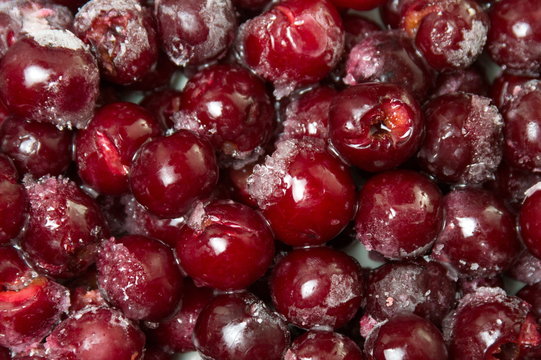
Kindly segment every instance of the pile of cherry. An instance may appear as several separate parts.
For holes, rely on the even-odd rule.
[[[101,360],[172,359],[175,353],[197,350],[205,360],[442,360],[541,359],[541,3],[533,0],[157,0],[0,0],[0,359]],[[343,251],[359,241],[382,266],[372,269]],[[527,284],[515,297],[503,290],[504,276]],[[482,65],[491,59],[503,69],[490,85]],[[387,30],[358,12],[378,7]],[[124,101],[142,95],[139,103]]]

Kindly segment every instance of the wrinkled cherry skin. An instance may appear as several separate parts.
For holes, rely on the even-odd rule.
[[[60,320],[61,315],[68,311],[69,301],[69,293],[66,288],[44,277],[38,277],[26,286],[16,291],[0,291],[0,333],[4,336],[0,337],[0,345],[15,351],[23,351],[40,342],[54,327]]]
[[[306,333],[295,339],[284,356],[284,360],[363,360],[364,358],[361,351],[356,343],[349,338],[339,333],[329,331],[313,330]]]
[[[408,91],[420,102],[425,100],[435,81],[435,73],[419,54],[412,41],[401,31],[393,31],[389,30],[370,34],[356,44],[349,53],[346,65],[346,75],[343,81],[349,85],[353,85],[365,82],[387,82],[396,84],[403,87]]]
[[[52,276],[67,278],[80,274],[94,262],[98,242],[108,235],[108,230],[104,219],[97,204],[74,183],[66,179],[60,178],[44,177],[37,182],[27,181],[25,185],[28,197],[29,207],[29,215],[25,231],[21,238],[22,249],[27,253],[30,262],[40,271]]]
[[[230,0],[221,1],[217,0],[204,1],[194,0],[156,0],[154,9],[161,41],[161,45],[171,61],[178,66],[199,65],[223,57],[234,39],[237,25],[234,8]]]
[[[432,258],[455,269],[461,277],[466,276],[493,276],[508,268],[521,249],[515,229],[515,222],[511,213],[506,209],[504,204],[492,193],[484,190],[472,188],[466,188],[452,191],[444,197],[444,208],[445,226],[433,247]]]
[[[289,329],[280,317],[269,309],[263,302],[249,292],[218,295],[205,307],[198,317],[194,331],[194,342],[198,351],[202,354],[204,358],[226,360],[281,360],[284,352],[289,345],[290,339]]]
[[[439,96],[425,105],[424,110],[426,121],[426,136],[423,144],[417,155],[420,164],[423,169],[443,182],[465,184],[476,184],[485,182],[494,178],[494,173],[502,159],[503,125],[502,117],[496,107],[490,104],[490,99],[472,94],[460,93]]]
[[[173,128],[174,124],[173,115],[180,111],[181,103],[181,93],[182,92],[170,89],[165,89],[151,93],[142,100],[141,105],[149,111],[152,115],[156,117],[162,128],[167,129]]]
[[[26,195],[23,186],[18,183],[18,175],[15,167],[11,159],[6,154],[0,154],[0,244],[6,243],[17,236],[23,227],[27,205]]]
[[[519,218],[520,232],[522,241],[529,251],[535,256],[541,259],[541,191],[537,190],[526,198],[520,211]]]
[[[461,300],[457,308],[448,315],[444,321],[443,328],[444,337],[448,341],[450,358],[458,360],[512,359],[523,359],[517,355],[521,348],[538,345],[540,340],[540,335],[536,327],[535,319],[530,311],[531,306],[517,297],[506,296],[503,290],[496,288],[481,288],[476,293],[467,295]]]
[[[30,36],[17,41],[9,50],[0,62],[0,96],[11,113],[16,116],[42,122],[47,122],[60,127],[69,127],[84,128],[92,116],[98,93],[99,72],[94,58],[84,47],[74,50],[58,46],[42,46]],[[72,33],[63,36],[70,37],[70,41],[80,41]],[[51,30],[66,34],[64,30]]]
[[[275,88],[275,94],[279,99],[287,95],[296,88],[316,82],[325,77],[338,63],[342,54],[344,43],[344,32],[341,19],[335,7],[327,0],[287,0],[281,2],[265,13],[247,21],[241,27],[239,32],[238,45],[241,55],[246,63],[255,73],[274,84]]]
[[[187,212],[192,205],[194,201],[209,194],[216,185],[218,178],[218,169],[213,148],[209,141],[187,130],[180,130],[172,135],[165,137],[161,137],[146,143],[139,149],[133,161],[129,179],[131,190],[136,199],[150,211],[161,217],[171,218],[180,216]]]
[[[471,67],[442,73],[440,73],[437,79],[435,89],[432,95],[433,97],[460,92],[472,93],[478,95],[487,96],[489,87],[487,80],[481,70],[474,66]]]
[[[541,72],[541,14],[537,3],[527,0],[506,0],[495,3],[490,12],[491,27],[488,36],[488,44],[487,48],[489,53],[495,62],[504,67],[530,73]]]
[[[176,128],[183,128],[208,137],[220,156],[223,160],[234,159],[243,160],[252,156],[254,152],[262,152],[261,148],[269,141],[275,126],[275,114],[273,105],[263,82],[244,68],[230,65],[216,65],[205,68],[189,80],[182,92],[181,97],[180,112],[175,114]]]
[[[541,81],[533,81],[523,88],[520,93],[508,106],[503,113],[505,121],[504,138],[505,136],[504,149],[504,156],[509,165],[513,166],[520,169],[532,172],[541,172],[541,131],[533,130],[541,128]]]
[[[397,170],[376,175],[366,182],[360,193],[359,206],[355,220],[355,226],[358,238],[368,250],[376,251],[388,258],[399,259],[419,256],[427,252],[441,229],[443,220],[442,197],[441,191],[430,179],[416,172],[405,170]]]
[[[1,151],[9,155],[13,160],[19,171],[23,174],[28,173],[37,178],[48,174],[54,176],[64,173],[67,169],[71,162],[72,132],[67,130],[60,130],[51,124],[34,122],[15,117],[11,117],[3,125],[0,132],[0,147]]]
[[[375,172],[393,168],[399,165],[409,158],[417,151],[422,139],[424,127],[421,111],[418,104],[411,94],[398,85],[386,83],[365,83],[349,87],[336,96],[330,108],[330,137],[333,145],[348,162],[362,170]]]
[[[383,321],[401,313],[410,312],[420,316],[439,326],[442,320],[455,304],[456,283],[448,278],[446,269],[437,262],[417,261],[389,262],[373,271],[370,275],[366,290],[367,297],[366,302],[365,315],[361,322],[361,331],[364,336],[371,330],[370,326],[377,322]]]
[[[108,301],[114,306],[120,309],[129,318],[135,320],[158,321],[171,314],[176,310],[182,296],[182,274],[171,249],[160,241],[140,235],[128,235],[117,239],[112,238],[102,243],[97,258],[98,282],[100,289]]]
[[[213,289],[205,287],[196,287],[189,278],[185,278],[182,302],[181,308],[174,316],[159,323],[158,328],[148,330],[150,338],[169,353],[176,353],[196,350],[192,340],[195,324],[200,313],[203,309],[213,298]]]
[[[89,45],[99,64],[102,76],[108,80],[120,84],[129,84],[141,79],[157,61],[158,53],[157,37],[153,18],[149,9],[145,8],[135,0],[125,0],[112,2],[108,0],[91,0],[78,10],[74,20],[73,26],[75,34]]]
[[[232,202],[223,201],[209,204],[202,209],[196,208],[187,224],[182,230],[176,245],[176,254],[184,271],[193,279],[198,286],[207,286],[222,290],[236,290],[243,289],[250,285],[263,275],[271,263],[274,256],[274,239],[271,230],[262,216],[247,206]]]
[[[408,313],[404,313],[395,316],[372,332],[369,336],[365,343],[364,348],[368,360],[385,360],[392,359],[395,353],[398,359],[403,360],[448,360],[448,352],[442,335],[438,328],[429,321],[416,315]]]
[[[490,91],[490,95],[495,105],[502,111],[518,96],[529,81],[536,79],[535,77],[527,76],[521,76],[504,72],[493,81]]]
[[[359,264],[351,257],[343,252],[323,247],[310,248],[294,250],[279,261],[274,268],[269,282],[273,304],[277,311],[286,317],[289,322],[297,326],[308,329],[318,326],[329,327],[335,329],[341,327],[351,320],[360,307],[364,294],[364,282]]]
[[[139,360],[143,359],[143,350],[145,343],[145,335],[119,311],[104,307],[88,307],[70,316],[57,327],[47,339],[46,346],[51,360]]]
[[[75,141],[75,156],[78,168],[78,173],[85,183],[101,194],[118,195],[129,191],[128,178],[133,157],[139,147],[149,139],[158,137],[162,131],[160,125],[150,113],[140,106],[132,103],[124,102],[117,102],[105,106],[97,111],[87,128],[78,132]]]

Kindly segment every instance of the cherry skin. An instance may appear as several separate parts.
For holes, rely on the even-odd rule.
[[[28,266],[22,258],[19,252],[15,247],[7,245],[8,246],[0,246],[0,290],[17,290],[24,286],[35,274],[32,269]]]
[[[97,111],[87,128],[78,132],[75,141],[76,151],[75,155],[78,168],[78,174],[88,185],[99,193],[111,195],[119,195],[129,191],[128,179],[133,157],[138,148],[149,139],[161,136],[161,129],[159,124],[149,112],[137,105],[125,102],[116,102],[105,106]]]
[[[335,332],[316,330],[306,332],[306,333],[295,339],[285,355],[283,360],[363,360],[364,358],[361,351],[356,343],[344,335]]]
[[[453,94],[459,92],[465,92],[483,96],[487,96],[489,86],[487,80],[481,70],[474,66],[467,68],[443,73],[439,74],[433,96],[435,97],[448,94]]]
[[[218,201],[205,206],[199,205],[192,214],[186,225],[182,230],[176,245],[176,254],[184,271],[200,286],[207,286],[222,290],[236,290],[243,289],[250,285],[263,275],[273,260],[274,254],[274,240],[272,232],[262,216],[247,206],[233,202],[223,201]]]
[[[342,18],[346,34],[345,37],[345,47],[346,53],[350,51],[352,47],[365,38],[379,31],[383,30],[381,26],[377,23],[370,19],[356,12],[347,12],[342,14]]]
[[[340,328],[353,318],[360,306],[363,298],[363,280],[359,264],[351,257],[339,251],[323,247],[315,247],[311,248],[294,250],[277,262],[271,274],[270,286],[272,301],[277,311],[283,315],[288,321],[297,326],[309,329],[317,326],[332,328]]]
[[[520,233],[523,242],[531,254],[541,259],[541,191],[535,191],[525,199],[519,214]]]
[[[198,351],[205,357],[212,359],[229,360],[247,360],[251,359],[268,360],[281,360],[284,353],[289,345],[290,335],[288,328],[281,318],[273,312],[260,300],[250,293],[243,292],[239,293],[217,295],[202,311],[197,320],[194,331],[194,342]]]
[[[142,100],[141,105],[156,117],[163,129],[170,129],[174,127],[174,122],[173,118],[174,114],[180,111],[181,103],[181,92],[179,91],[168,89],[161,90],[151,93]]]
[[[0,244],[6,243],[17,236],[21,230],[24,224],[27,205],[26,195],[23,186],[18,183],[18,176],[17,171],[11,159],[6,154],[0,154]]]
[[[288,95],[296,88],[316,82],[322,79],[337,65],[343,50],[344,42],[344,32],[342,22],[338,13],[334,6],[328,0],[287,0],[281,2],[263,14],[249,20],[241,26],[237,44],[243,60],[256,74],[273,83],[275,88],[274,94],[279,99]]]
[[[396,167],[415,154],[421,143],[424,125],[420,108],[415,99],[405,90],[398,85],[386,83],[363,83],[346,89],[337,95],[330,109],[330,135],[332,143],[337,150],[349,163],[363,170],[372,172],[386,170]]]
[[[541,173],[534,173],[509,166],[505,161],[503,161],[495,174],[495,181],[489,184],[490,189],[495,193],[502,197],[506,204],[514,213],[518,213],[526,196],[526,191],[538,182],[541,182]]]
[[[218,177],[218,169],[214,152],[212,146],[206,139],[202,138],[187,130],[181,130],[167,137],[162,137],[146,143],[139,149],[133,161],[129,179],[131,190],[136,199],[149,210],[158,216],[172,218],[181,216],[189,210],[195,200],[209,194],[217,183]]]
[[[120,309],[129,318],[135,320],[158,321],[171,314],[175,311],[181,299],[182,291],[182,276],[178,265],[170,248],[158,240],[138,235],[129,235],[116,239],[112,238],[102,243],[97,258],[98,284],[105,297],[111,304]]]
[[[248,192],[257,202],[278,240],[292,246],[317,245],[325,243],[338,235],[353,217],[355,209],[355,189],[353,180],[347,168],[336,158],[327,151],[324,145],[317,140],[286,140],[277,144],[277,150],[261,165],[255,165],[253,174],[248,178]]]
[[[532,285],[528,285],[522,288],[517,294],[517,296],[529,303],[532,307],[532,311],[536,318],[539,323],[541,319],[541,282]]]
[[[62,174],[66,171],[72,160],[71,152],[72,144],[72,132],[67,130],[60,130],[51,124],[34,122],[15,117],[11,117],[3,126],[0,133],[0,149],[11,157],[14,161],[19,171],[23,174],[28,173],[37,178],[48,174],[54,176]]]
[[[528,251],[525,248],[516,258],[509,270],[508,275],[517,280],[527,284],[532,285],[538,282],[541,282],[541,259],[534,256]]]
[[[384,4],[386,0],[330,0],[334,5],[340,8],[349,8],[361,11],[365,11],[373,9],[379,6]]]
[[[428,251],[442,227],[443,216],[442,201],[442,194],[436,185],[425,176],[408,170],[397,170],[376,175],[368,180],[361,191],[359,199],[359,208],[355,220],[355,225],[357,236],[367,249],[377,251],[387,258],[398,259],[420,256]]]
[[[490,91],[491,97],[495,105],[502,111],[520,94],[525,85],[526,87],[529,81],[536,79],[535,77],[527,76],[520,76],[504,72],[493,81]]]

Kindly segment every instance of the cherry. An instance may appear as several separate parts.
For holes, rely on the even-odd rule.
[[[480,288],[485,287],[489,287],[493,288],[498,287],[503,288],[504,284],[503,280],[501,276],[494,276],[492,277],[478,277],[462,278],[458,279],[459,293],[463,296],[469,294],[474,293]]]
[[[248,178],[248,192],[257,202],[277,238],[281,241],[292,246],[315,245],[322,244],[337,236],[353,217],[355,209],[355,190],[353,180],[347,168],[336,158],[328,152],[321,142],[317,140],[286,140],[278,143],[276,151],[261,165],[255,165],[253,174]]]
[[[523,250],[516,258],[509,270],[508,274],[515,279],[525,283],[529,285],[532,285],[538,282],[541,282],[541,259],[534,256],[529,252],[527,250]]]
[[[397,170],[376,175],[367,181],[361,191],[359,199],[359,208],[355,220],[355,227],[358,238],[368,250],[375,250],[388,258],[397,259],[416,257],[428,252],[442,227],[443,216],[442,205],[442,194],[436,185],[423,175],[407,170]]]
[[[384,4],[386,0],[330,0],[334,5],[340,8],[349,8],[362,11],[370,10],[378,7],[379,6]]]
[[[142,100],[141,105],[149,111],[159,122],[163,129],[172,129],[174,125],[173,115],[180,111],[181,103],[181,93],[182,92],[170,89],[165,89],[151,93]]]
[[[308,329],[316,327],[339,328],[351,320],[359,308],[364,295],[363,284],[360,265],[351,257],[339,251],[323,247],[314,247],[312,248],[294,250],[278,261],[272,272],[270,286],[272,301],[277,311],[286,317],[288,321],[297,326]]]
[[[348,162],[362,170],[375,172],[393,168],[399,165],[415,154],[421,143],[424,125],[420,108],[416,101],[409,92],[397,85],[388,83],[363,83],[346,89],[338,94],[331,105],[330,112],[330,137],[333,145]]]
[[[194,342],[198,350],[204,357],[223,360],[246,360],[250,359],[267,360],[281,360],[284,353],[289,345],[290,335],[288,328],[281,318],[274,313],[260,300],[250,293],[242,292],[241,293],[225,294],[219,295],[209,302],[199,315],[194,330]]]
[[[33,278],[35,274],[22,258],[17,249],[12,246],[8,245],[0,247],[0,290],[18,290],[26,285]]]
[[[239,169],[229,168],[226,173],[226,177],[224,181],[228,183],[231,189],[233,199],[244,204],[257,209],[257,202],[249,193],[248,185],[248,181],[249,177],[253,174],[254,167],[256,166],[256,163],[245,165],[245,166]]]
[[[129,177],[130,186],[133,194],[138,201],[154,214],[163,217],[174,218],[185,214],[190,208],[195,200],[210,194],[218,179],[218,171],[214,150],[208,141],[187,130],[181,130],[169,136],[158,138],[144,144],[135,155]]]
[[[6,243],[17,236],[21,230],[24,224],[27,205],[26,195],[23,187],[18,182],[18,175],[15,167],[11,159],[6,154],[0,154],[0,244]]]
[[[541,191],[534,191],[536,188],[532,188],[533,193],[529,194],[525,200],[521,208],[519,218],[521,239],[531,254],[541,259]]]
[[[541,320],[541,282],[532,285],[528,285],[522,288],[517,294],[517,296],[529,303],[532,307],[532,311],[536,318],[539,323]]]
[[[125,360],[141,360],[143,356],[143,349],[145,341],[145,335],[119,311],[103,307],[95,307],[91,306],[73,314],[62,322],[47,338],[45,345],[50,360],[108,360],[112,359]]]
[[[265,7],[265,6],[271,2],[271,0],[232,0],[233,4],[238,7],[244,9],[254,11],[260,10]]]
[[[521,92],[525,86],[528,86],[528,82],[536,78],[529,76],[520,76],[504,72],[493,81],[490,91],[491,97],[494,103],[499,109],[504,110]]]
[[[118,195],[129,191],[128,179],[133,157],[138,148],[149,139],[157,137],[162,134],[160,126],[153,116],[140,106],[125,102],[116,102],[105,106],[97,111],[87,128],[78,132],[75,141],[76,151],[75,155],[80,177],[92,188],[101,194]]]
[[[89,289],[84,286],[80,286],[70,290],[70,306],[69,313],[72,314],[77,312],[87,307],[92,306],[97,307],[102,306],[106,306],[107,304],[105,300],[101,295],[100,291],[96,289]]]
[[[439,74],[433,94],[434,97],[461,92],[471,93],[482,96],[487,96],[489,86],[484,74],[476,66],[472,66],[465,69],[459,69]],[[500,108],[496,102],[495,104]]]
[[[130,319],[137,320],[158,321],[173,313],[176,309],[181,299],[182,291],[182,278],[180,270],[172,252],[169,247],[157,240],[139,235],[128,235],[117,239],[112,238],[102,243],[97,256],[98,284],[105,297],[111,304],[120,309]]]
[[[489,184],[491,189],[496,193],[500,195],[513,212],[518,213],[526,195],[526,191],[535,184],[541,181],[541,174],[537,173],[533,173],[515,168],[503,161],[495,174],[495,181]]]
[[[343,14],[342,13],[342,18],[345,31],[345,49],[347,53],[359,42],[365,38],[379,31],[383,30],[379,24],[368,18],[361,15],[357,12],[349,11]]]
[[[268,11],[246,22],[241,26],[237,40],[242,59],[256,74],[273,83],[275,90],[274,94],[279,99],[290,94],[294,89],[317,82],[322,79],[338,64],[344,47],[344,32],[342,22],[338,13],[332,4],[326,0],[286,0],[277,4]]]
[[[294,340],[284,357],[284,360],[360,360],[364,359],[362,352],[354,341],[343,335],[335,332],[316,330],[307,332]]]
[[[176,247],[176,254],[184,271],[192,278],[198,286],[207,286],[222,290],[237,290],[245,288],[250,285],[263,275],[271,263],[274,256],[274,240],[272,232],[263,217],[247,206],[233,202],[223,201],[218,201],[205,206],[199,205],[195,208],[188,221],[181,231]]]

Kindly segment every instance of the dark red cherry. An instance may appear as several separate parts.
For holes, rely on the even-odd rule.
[[[353,258],[342,252],[324,247],[314,247],[312,248],[294,250],[278,261],[272,272],[270,283],[272,301],[277,311],[286,317],[288,321],[297,326],[308,329],[316,327],[340,328],[353,318],[360,306],[364,295],[363,282],[360,265]]]
[[[503,288],[504,284],[503,280],[501,276],[497,275],[492,277],[473,277],[459,278],[457,283],[458,285],[459,293],[463,296],[468,294],[475,293],[479,288],[486,287],[496,287]]]
[[[145,335],[119,311],[103,307],[87,307],[64,320],[52,333],[47,339],[45,346],[50,360],[142,360],[145,342]]]
[[[276,151],[266,159],[264,164],[255,166],[254,172],[248,179],[248,192],[258,203],[278,240],[292,246],[316,245],[325,243],[338,235],[353,217],[356,205],[354,183],[348,169],[335,157],[328,152],[323,142],[316,140],[287,140],[278,142]]]
[[[72,314],[77,312],[87,307],[92,306],[105,306],[107,305],[106,301],[101,294],[99,290],[95,289],[90,289],[85,286],[81,286],[70,289],[70,306],[69,313]]]
[[[248,181],[249,177],[253,174],[254,167],[256,166],[256,162],[245,166],[239,169],[231,168],[227,169],[226,176],[226,181],[230,186],[232,193],[233,199],[251,207],[257,208],[257,201],[249,194],[248,185]]]
[[[431,257],[453,268],[462,276],[493,276],[508,268],[520,250],[520,244],[517,238],[514,218],[501,201],[493,194],[484,190],[473,188],[453,190],[444,197],[444,211],[445,225],[434,245]]]
[[[534,173],[509,166],[504,160],[503,160],[495,174],[495,181],[489,184],[489,185],[493,192],[499,194],[505,202],[514,212],[518,213],[526,195],[526,191],[538,182],[541,182],[541,173]]]
[[[130,187],[136,199],[149,210],[158,216],[172,218],[181,216],[189,210],[194,201],[210,194],[218,179],[218,169],[214,152],[211,144],[205,139],[187,130],[180,130],[172,135],[155,139],[144,144],[137,153],[133,161],[131,171],[129,175]]]
[[[420,108],[415,99],[408,92],[398,85],[386,83],[365,83],[350,87],[336,95],[330,109],[330,136],[332,143],[338,151],[349,163],[366,171],[380,171],[396,167],[412,156],[417,151],[422,139],[424,125]]]
[[[519,221],[521,238],[524,244],[531,254],[541,259],[541,191],[536,191],[537,185],[536,186],[527,192],[532,192],[534,193],[529,193],[524,202],[521,208],[519,216]]]
[[[17,171],[11,159],[6,155],[0,153],[0,244],[6,243],[19,234],[24,224],[27,206],[27,202],[25,192],[23,186],[18,183],[18,176]]]
[[[386,0],[330,0],[334,5],[340,8],[349,8],[362,11],[370,10],[384,4]]]
[[[497,108],[491,104],[490,99],[472,94],[462,93],[456,93],[438,97],[432,100],[425,106],[426,126],[426,137],[422,146],[417,155],[420,163],[424,170],[436,176],[439,180],[450,183],[469,184],[477,184],[493,179],[496,170],[502,158],[503,126],[503,120]]]
[[[84,128],[92,116],[98,93],[99,72],[95,60],[81,40],[67,30],[40,30],[18,41],[9,50],[0,62],[0,96],[11,113],[16,116],[41,122],[47,122],[60,127],[69,127]]]
[[[470,93],[482,96],[487,96],[489,87],[487,80],[481,70],[474,66],[472,66],[465,69],[459,69],[452,71],[442,73],[438,76],[434,92],[431,95],[435,97],[448,94],[453,94],[459,92],[463,92]]]
[[[307,332],[294,340],[284,357],[284,360],[364,360],[362,352],[354,341],[344,335],[334,332],[328,331],[314,330]]]
[[[134,155],[140,146],[148,140],[160,136],[162,128],[152,115],[143,108],[135,104],[126,102],[116,102],[105,106],[97,111],[87,128],[78,132],[75,141],[76,151],[75,155],[78,168],[78,173],[82,180],[99,193],[111,195],[119,195],[129,190],[128,177]]]
[[[218,201],[205,206],[201,204],[196,207],[181,232],[176,247],[176,254],[184,271],[193,279],[198,286],[207,286],[221,290],[237,290],[246,288],[265,274],[274,257],[274,240],[272,232],[264,218],[259,214],[247,206],[229,201]]]
[[[136,0],[91,0],[78,10],[73,23],[73,28],[76,35],[89,45],[98,62],[103,77],[110,81],[121,84],[129,84],[141,79],[151,68],[156,63],[158,55],[158,46],[154,20],[149,9],[145,8]]]
[[[418,0],[387,0],[385,4],[380,7],[380,12],[383,23],[387,25],[391,28],[399,28],[401,23],[402,18],[401,17],[404,10],[411,4]]]
[[[272,1],[270,0],[232,0],[233,4],[238,7],[244,9],[248,10],[253,11],[261,10],[263,8]]]
[[[181,93],[182,92],[170,89],[159,90],[148,95],[142,100],[141,105],[149,111],[159,122],[163,129],[172,129],[174,125],[173,115],[180,111],[181,103]]]
[[[0,246],[0,291],[5,289],[8,290],[18,290],[25,286],[32,278],[35,274],[22,258],[19,252],[15,247],[8,245],[4,246]]]
[[[532,285],[528,285],[522,288],[517,294],[517,296],[529,303],[532,307],[532,311],[536,318],[539,323],[541,319],[541,282]]]
[[[9,350],[6,348],[0,347],[0,360],[9,360],[11,359]]]
[[[250,293],[243,292],[239,293],[217,295],[202,311],[198,317],[194,331],[194,342],[198,351],[205,357],[210,359],[231,360],[281,360],[284,353],[289,345],[290,337],[289,329],[280,317],[269,309],[263,302]]]
[[[429,321],[414,314],[408,313],[403,313],[395,316],[375,329],[367,338],[364,347],[365,353],[370,360],[388,360],[392,359],[409,360],[446,360],[449,358],[446,346],[442,335],[438,328]]]
[[[240,27],[237,45],[244,61],[256,74],[273,83],[275,90],[274,94],[279,99],[290,94],[296,88],[316,82],[325,77],[339,62],[344,46],[344,32],[341,18],[333,5],[327,0],[287,0],[281,2],[263,14],[249,20]]]
[[[67,130],[60,130],[51,124],[34,122],[15,117],[11,117],[2,127],[0,135],[0,147],[2,151],[10,156],[14,161],[19,171],[23,174],[28,173],[37,178],[48,174],[54,176],[64,173],[67,169],[71,162],[72,132]]]
[[[112,238],[102,243],[97,256],[98,284],[106,299],[114,306],[120,309],[129,318],[135,320],[158,321],[171,314],[176,310],[182,296],[182,274],[171,249],[166,245],[157,240],[139,235],[128,235],[117,239]]]
[[[534,256],[529,252],[527,250],[523,250],[516,258],[513,263],[508,272],[508,275],[515,279],[525,283],[529,285],[532,285],[538,282],[541,282],[541,259]]]
[[[490,95],[494,103],[500,110],[504,110],[521,92],[525,86],[528,86],[528,82],[537,78],[529,76],[520,76],[504,72],[494,80],[491,86]]]
[[[442,227],[443,216],[442,195],[436,184],[423,175],[407,170],[397,170],[376,175],[367,181],[361,191],[359,199],[359,206],[355,221],[355,226],[357,237],[368,250],[376,251],[388,258],[399,259],[417,257],[428,252]]]
[[[353,11],[349,11],[341,15],[345,31],[345,48],[346,52],[350,52],[348,51],[359,42],[365,38],[379,31],[383,30],[381,26],[377,23],[371,19],[362,15],[357,12]]]
[[[37,181],[28,180],[25,184],[29,203],[29,216],[25,231],[21,239],[21,246],[28,256],[29,260],[38,270],[50,275],[65,278],[72,277],[80,274],[94,262],[98,242],[108,235],[108,230],[104,219],[95,201],[82,191],[76,184],[65,178],[44,177]]]

